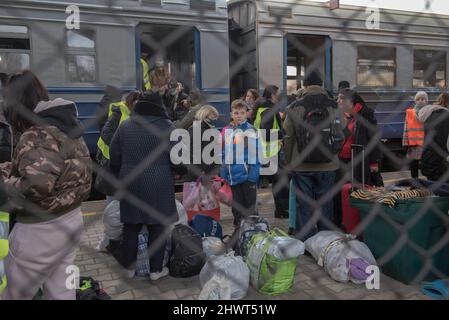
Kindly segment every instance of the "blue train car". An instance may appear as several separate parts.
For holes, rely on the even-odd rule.
[[[88,128],[84,136],[92,154],[96,152],[99,131],[96,119],[97,108],[108,84],[117,87],[124,93],[140,88],[142,82],[140,58],[142,45],[146,45],[150,51],[150,67],[152,69],[155,55],[162,55],[168,64],[172,77],[180,81],[187,87],[200,89],[210,103],[218,108],[223,122],[229,119],[229,66],[227,6],[225,0],[82,0],[74,1],[6,0],[0,2],[0,72],[12,73],[29,68],[36,72],[48,88],[52,97],[62,97],[77,102],[80,118]],[[77,12],[79,15],[79,29],[72,29]]]
[[[248,61],[231,75],[231,97],[239,96],[245,89],[254,88],[261,90],[268,84],[274,84],[280,87],[285,95],[290,95],[303,86],[302,80],[309,70],[318,68],[324,76],[325,87],[336,94],[339,81],[347,80],[375,110],[384,141],[390,149],[400,150],[406,108],[412,104],[414,95],[419,89],[429,93],[431,101],[435,100],[436,96],[448,89],[449,59],[449,16],[392,10],[379,9],[378,14],[370,8],[344,5],[335,10],[330,10],[327,3],[320,3],[309,1],[274,0],[259,1],[249,0],[230,0],[228,4],[230,24],[230,41],[236,49],[231,49],[231,65],[242,63],[242,59]]]

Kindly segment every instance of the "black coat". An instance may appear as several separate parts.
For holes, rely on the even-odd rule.
[[[440,109],[433,112],[424,123],[425,133],[425,140],[421,163],[421,170],[424,176],[433,181],[437,181],[448,171],[448,163],[446,159],[449,155],[447,147],[447,143],[449,135],[449,111],[442,109]]]
[[[365,157],[363,158],[362,148],[354,148],[354,156],[356,160],[354,171],[354,178],[357,183],[362,183],[362,173],[364,176],[365,185],[379,185],[380,183],[375,180],[375,175],[371,174],[370,165],[374,163],[380,164],[381,156],[379,148],[380,140],[378,136],[376,137],[378,133],[377,120],[372,109],[364,105],[360,112],[355,117],[356,122],[355,127],[354,144],[363,146],[365,150]],[[343,131],[346,137],[350,134],[349,130],[346,127]],[[358,159],[364,159],[364,172],[363,169],[362,162]]]
[[[99,148],[97,148],[96,160],[99,167],[105,170],[98,173],[96,177],[94,185],[96,189],[105,195],[111,196],[114,191],[113,187],[104,176],[108,174],[109,164],[109,159],[107,159]],[[110,146],[112,139],[120,124],[120,120],[122,116],[122,114],[119,106],[114,106],[112,109],[112,114],[105,123],[100,133],[100,136],[106,145]]]
[[[127,182],[128,176],[137,173],[126,186],[126,190],[140,202],[127,195],[120,199],[121,221],[128,224],[168,224],[177,220],[177,213],[175,201],[174,179],[170,159],[170,150],[171,144],[169,138],[170,133],[173,127],[162,104],[162,98],[157,94],[138,101],[134,109],[130,119],[124,121],[117,130],[112,140],[110,148],[110,170],[123,183]]]

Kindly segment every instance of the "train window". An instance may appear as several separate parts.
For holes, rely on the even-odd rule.
[[[97,75],[96,66],[96,53],[95,32],[92,30],[69,30],[67,33],[67,47],[66,51],[67,57],[67,67],[68,81],[74,83],[89,83],[96,82]]]
[[[426,87],[437,87],[444,88],[446,84],[446,51],[440,50],[414,50],[414,62],[413,83],[413,87],[419,88]]]
[[[25,26],[6,25],[0,25],[0,33],[12,33],[27,34],[28,32],[28,28]]]
[[[30,68],[30,42],[28,36],[28,27],[24,26],[8,25],[0,25],[0,73],[5,73],[7,74],[16,73]]]
[[[94,33],[92,30],[78,30],[74,31],[70,30],[71,31],[67,31],[67,44],[69,48],[95,48],[95,44]]]
[[[357,71],[357,85],[363,87],[394,87],[396,80],[396,49],[392,47],[361,46],[360,46],[358,48]]]
[[[26,53],[4,52],[0,52],[0,73],[10,74],[19,72],[25,69],[29,69],[30,65],[30,55]]]
[[[90,82],[96,82],[96,71],[95,56],[87,55],[68,55],[68,71],[69,81],[77,83]]]

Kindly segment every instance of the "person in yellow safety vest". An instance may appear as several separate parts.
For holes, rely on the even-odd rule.
[[[259,130],[266,129],[265,134],[261,138],[261,142],[263,149],[263,154],[265,158],[270,158],[276,156],[279,152],[281,148],[282,133],[281,130],[281,118],[280,113],[275,110],[275,104],[278,103],[280,94],[279,88],[273,85],[266,87],[263,98],[258,100],[255,105],[255,110],[253,114],[254,119],[253,122],[255,128]],[[278,135],[277,139],[272,141],[270,133],[272,132],[277,133]]]
[[[416,93],[414,100],[414,106],[406,110],[406,116],[404,124],[403,141],[403,146],[407,148],[407,157],[410,161],[411,178],[419,178],[419,162],[421,159],[425,135],[424,124],[417,119],[417,115],[422,108],[428,104],[429,99],[427,93],[423,91],[420,91]]]
[[[150,77],[149,72],[150,72],[148,63],[146,61],[144,58],[141,58],[140,61],[141,62],[142,74],[143,85],[142,86],[144,91],[149,91],[151,88]]]
[[[135,104],[140,97],[141,93],[138,91],[133,91],[126,96],[125,101],[111,103],[109,107],[108,118],[100,134],[100,137],[97,143],[97,150],[96,161],[101,168],[107,169],[109,164],[110,155],[109,154],[109,146],[116,131],[123,121],[127,120],[130,116],[130,114]],[[98,174],[95,181],[95,188],[104,194],[109,196],[112,191],[111,187],[100,174]]]
[[[7,281],[5,271],[4,263],[4,259],[8,255],[9,249],[8,239],[9,231],[9,213],[2,211],[0,211],[0,296],[6,287]]]
[[[272,190],[275,201],[275,218],[289,218],[289,212],[288,204],[289,200],[289,187],[288,178],[283,177],[283,152],[281,152],[283,135],[281,130],[282,126],[282,121],[281,114],[275,109],[280,100],[280,89],[274,85],[270,85],[265,88],[261,99],[256,102],[254,116],[254,127],[259,130],[265,129],[265,132],[260,131],[261,135],[260,138],[262,146],[264,159],[268,159],[276,157],[278,165],[277,170],[272,176]]]

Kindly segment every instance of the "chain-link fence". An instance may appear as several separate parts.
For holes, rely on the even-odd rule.
[[[166,274],[168,265],[172,276],[183,277],[197,275],[207,259],[198,244],[199,235],[173,225],[182,209],[176,206],[175,198],[182,200],[188,216],[199,213],[222,216],[223,230],[231,236],[223,239],[225,249],[243,255],[243,261],[227,256],[228,269],[215,263],[209,272],[222,276],[234,287],[262,287],[271,281],[280,286],[295,285],[284,293],[286,298],[297,298],[295,288],[301,291],[303,278],[309,279],[303,287],[332,299],[348,298],[334,289],[335,280],[360,283],[375,281],[377,274],[366,271],[375,263],[382,272],[403,283],[416,285],[425,280],[447,278],[449,273],[448,160],[447,133],[447,35],[437,33],[449,27],[446,16],[416,12],[407,15],[380,9],[380,30],[369,32],[374,42],[359,40],[367,19],[378,19],[363,9],[344,7],[331,11],[325,6],[304,2],[250,1],[229,3],[230,25],[238,36],[215,32],[217,44],[229,49],[230,67],[212,76],[217,84],[232,83],[224,96],[230,99],[244,95],[248,89],[260,90],[276,84],[255,102],[251,122],[260,129],[270,128],[277,138],[270,140],[263,132],[243,139],[232,130],[242,128],[248,104],[244,102],[234,108],[201,107],[215,102],[200,81],[208,71],[199,65],[208,45],[203,43],[188,55],[187,68],[167,66],[184,48],[175,45],[193,37],[191,25],[170,23],[170,29],[161,28],[146,34],[136,46],[146,52],[155,69],[148,76],[153,88],[140,95],[125,89],[123,103],[103,96],[100,112],[77,123],[78,111],[69,100],[50,100],[47,92],[30,73],[9,74],[2,86],[4,119],[0,118],[2,161],[2,209],[17,221],[10,234],[10,255],[5,259],[4,268],[8,277],[7,298],[29,298],[41,287],[47,297],[70,298],[72,293],[61,293],[67,286],[66,267],[73,264],[76,248],[89,260],[105,255],[81,239],[83,229],[96,228],[87,217],[83,228],[79,208],[83,200],[88,200],[90,187],[107,195],[105,205],[118,200],[121,204],[114,217],[103,217],[106,230],[118,232],[116,239],[105,238],[106,250],[114,256],[113,265],[134,275],[138,253],[140,228],[147,226],[149,266],[153,281]],[[271,224],[306,242],[306,249],[311,255],[300,255],[299,261],[319,262],[332,281],[323,283],[323,273],[292,268],[298,257],[288,255],[303,245],[285,239],[286,235],[261,236],[264,222],[240,224],[242,220],[257,213]],[[91,62],[102,68],[101,48],[92,47],[90,34],[81,33],[84,45],[69,53],[75,57],[66,71],[81,79],[94,77],[106,71],[96,70],[90,75]],[[58,57],[67,55],[66,42],[34,21],[32,31],[59,47],[57,52],[42,52],[48,56],[38,65],[30,65],[45,84],[45,69]],[[193,0],[185,12],[205,30],[215,29],[214,10],[224,10],[224,3]],[[0,65],[6,73],[6,53],[31,51],[31,56],[39,54],[37,44],[27,45],[23,36],[0,39]],[[96,10],[114,17],[116,26],[129,26],[131,13],[123,9],[125,1],[102,1],[99,9],[85,7],[90,14]],[[259,164],[268,157],[277,165],[277,172],[269,177],[273,196],[266,194],[258,182]],[[158,14],[176,2],[138,1],[131,6],[144,6],[149,16]],[[380,287],[400,300],[411,294],[396,282],[380,281]],[[5,1],[0,8],[3,17],[26,18],[24,8]],[[222,188],[223,181],[210,181],[220,174],[232,188],[233,206],[218,203],[214,195],[229,196]],[[336,64],[357,65],[352,76],[354,90],[337,88],[337,82],[350,74]],[[145,83],[144,67],[136,56],[136,68],[122,84]],[[242,144],[246,153],[252,140],[257,145],[255,154],[245,156],[241,164],[232,153],[235,144]],[[262,58],[261,48],[281,35],[282,50],[273,47],[273,59]],[[421,179],[400,179],[413,161],[419,159]],[[436,31],[430,37],[433,41],[415,48],[409,37],[425,39],[429,20]],[[338,39],[330,39],[325,28],[310,21],[325,15]],[[82,138],[91,127],[100,131],[89,151]],[[396,181],[381,181],[386,162],[403,173],[392,174]],[[430,97],[407,110],[416,91],[427,90]],[[386,138],[389,128],[401,126],[410,115],[405,131]],[[0,20],[0,32],[14,36],[7,18]],[[332,52],[332,40],[346,41],[347,50]],[[207,148],[201,138],[206,129],[214,139]],[[343,232],[319,238],[311,237],[323,230]],[[403,73],[409,76],[410,87],[399,89]],[[348,61],[345,53],[356,47],[356,61]],[[173,129],[183,129],[180,141],[173,141]],[[390,147],[391,137],[399,141],[401,151]],[[350,297],[356,299],[369,296],[367,289]],[[134,280],[122,276],[122,280],[133,290]],[[404,64],[402,56],[412,57],[415,63]],[[173,152],[174,147],[189,154],[183,157]],[[226,163],[227,152],[231,152],[232,166]],[[213,162],[205,163],[205,148]],[[229,274],[237,265],[241,268],[237,274]],[[301,25],[304,33],[295,30],[295,24]],[[194,128],[195,115],[202,123]],[[100,45],[101,32],[97,32],[96,43]],[[45,13],[32,18],[46,20]],[[277,247],[279,256],[268,254]],[[15,150],[8,160],[8,147]],[[69,99],[71,90],[61,90]],[[261,151],[271,148],[269,157]],[[20,61],[7,60],[15,67]],[[282,75],[275,83],[273,74]],[[161,69],[158,57],[165,60]],[[234,8],[240,9],[237,20]],[[358,239],[367,245],[355,244]],[[282,247],[282,240],[291,245]],[[104,275],[99,271],[93,278]]]

